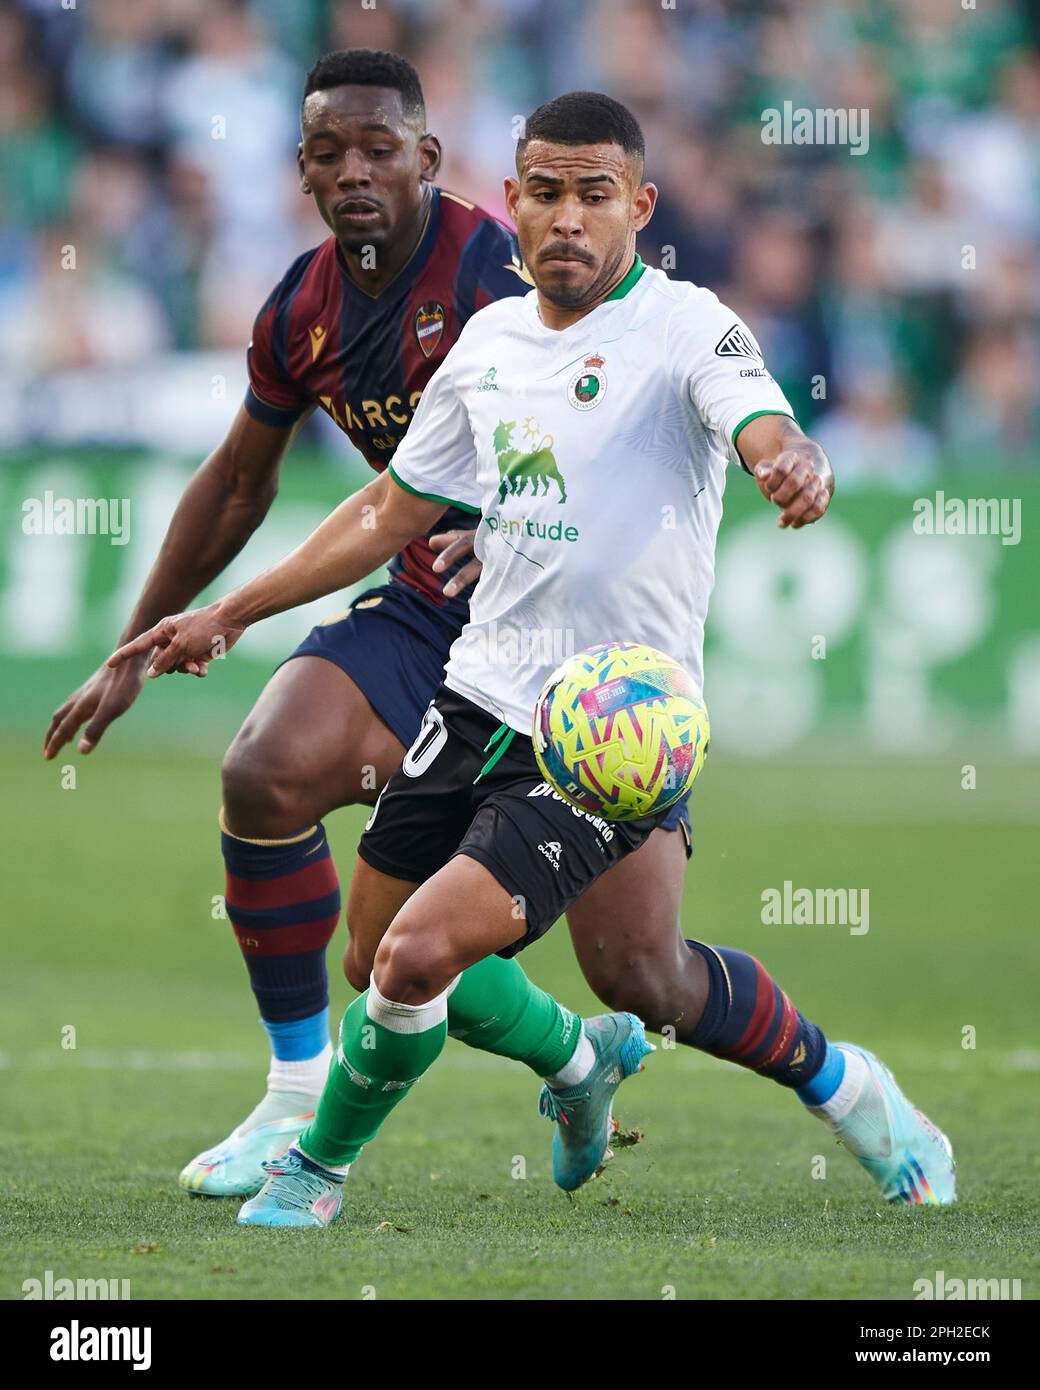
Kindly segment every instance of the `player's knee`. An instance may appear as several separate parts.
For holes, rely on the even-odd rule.
[[[293,833],[316,818],[307,793],[305,780],[291,758],[280,756],[270,745],[251,736],[243,729],[225,754],[221,771],[223,800],[226,822],[236,834],[277,836]]]
[[[383,938],[375,954],[373,977],[380,992],[386,998],[405,1004],[425,1002],[446,987],[458,972],[455,954],[450,942],[419,917],[399,916],[390,932]]]

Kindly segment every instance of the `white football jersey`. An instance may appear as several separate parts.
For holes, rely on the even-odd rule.
[[[727,463],[741,463],[733,438],[750,419],[762,413],[794,414],[765,367],[750,330],[710,292],[647,267],[637,258],[632,270],[605,302],[562,332],[541,323],[536,294],[498,301],[473,316],[427,387],[390,467],[393,478],[405,489],[479,514],[474,548],[484,567],[471,600],[470,620],[452,647],[445,678],[449,687],[525,734],[530,734],[534,705],[544,681],[568,654],[613,640],[646,643],[679,660],[701,684],[704,631]]]

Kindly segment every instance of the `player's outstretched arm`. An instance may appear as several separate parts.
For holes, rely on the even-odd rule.
[[[385,473],[341,504],[300,546],[272,568],[203,609],[167,617],[113,653],[106,664],[114,669],[130,661],[149,657],[147,676],[157,676],[183,668],[204,675],[209,662],[229,650],[251,624],[336,591],[367,576],[415,537],[425,534],[446,509],[447,504],[406,492]]]
[[[196,471],[177,505],[155,563],[118,641],[124,643],[151,627],[165,614],[180,610],[227,567],[265,517],[276,494],[279,468],[301,420],[288,427],[273,427],[255,420],[241,407],[225,439]],[[44,757],[51,760],[85,723],[78,752],[88,754],[98,743],[109,725],[132,706],[143,685],[145,668],[143,656],[114,670],[105,663],[53,713],[45,738]]]
[[[834,489],[834,476],[829,460],[821,447],[805,435],[795,421],[784,415],[761,415],[749,422],[739,433],[735,442],[741,456],[752,473],[764,497],[782,510],[777,525],[797,529],[816,521],[827,511]]]

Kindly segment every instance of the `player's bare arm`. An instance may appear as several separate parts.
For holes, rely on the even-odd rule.
[[[795,421],[786,416],[770,414],[754,418],[739,432],[736,443],[744,462],[753,474],[764,497],[781,509],[778,527],[797,529],[820,519],[828,508],[834,489],[834,474],[827,456],[819,445],[804,434]]]
[[[114,669],[151,654],[147,672],[150,678],[183,668],[203,673],[210,659],[229,650],[252,623],[332,593],[367,576],[416,537],[425,534],[446,509],[445,503],[410,494],[384,474],[341,504],[297,549],[260,575],[203,609],[165,617],[149,630],[116,650],[106,664]]]
[[[302,420],[289,427],[275,427],[255,421],[242,407],[237,414],[224,440],[197,469],[178,504],[154,565],[119,639],[121,644],[152,627],[162,615],[184,607],[228,566],[264,519],[276,495],[281,462]],[[95,748],[110,724],[132,706],[143,685],[146,664],[141,656],[114,669],[104,664],[54,712],[44,740],[44,757],[52,760],[86,723],[77,749],[86,755]]]

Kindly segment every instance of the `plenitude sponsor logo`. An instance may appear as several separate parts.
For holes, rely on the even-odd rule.
[[[504,538],[518,538],[525,537],[556,542],[576,543],[580,536],[579,528],[573,525],[566,525],[560,520],[549,522],[537,522],[528,517],[508,518],[500,511],[486,514],[483,519],[491,534]]]

